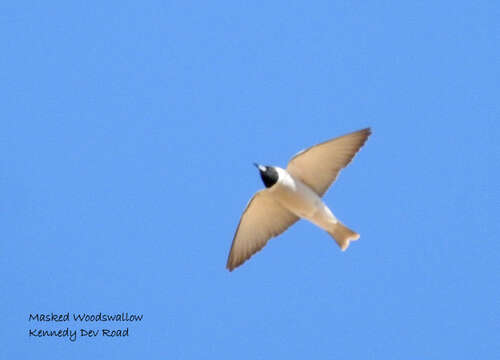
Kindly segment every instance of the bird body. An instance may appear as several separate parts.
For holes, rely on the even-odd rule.
[[[282,206],[301,218],[304,218],[320,226],[326,222],[332,222],[336,221],[335,217],[317,194],[308,186],[301,181],[290,174],[284,169],[278,167],[274,167],[277,171],[279,175],[278,182],[268,190]]]
[[[329,233],[335,240],[342,250],[346,250],[350,242],[358,239],[359,235],[342,224],[333,214],[321,198],[338,174],[352,159],[371,133],[370,129],[364,129],[322,143],[300,152],[291,159],[286,169],[275,166],[266,166],[255,164],[259,170],[263,182],[266,188],[257,192],[249,202],[241,218],[233,240],[227,263],[227,267],[230,271],[239,266],[265,245],[269,239],[280,234],[301,218],[308,220]]]

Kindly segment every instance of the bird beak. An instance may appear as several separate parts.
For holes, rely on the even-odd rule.
[[[254,163],[254,167],[255,166],[260,170],[258,171],[264,172],[266,171],[266,167],[262,165],[260,165],[256,163]]]

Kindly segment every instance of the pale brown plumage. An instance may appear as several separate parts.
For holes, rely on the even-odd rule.
[[[281,205],[270,196],[267,189],[257,192],[249,202],[241,218],[233,239],[226,267],[231,271],[242,264],[254,254],[264,247],[269,239],[279,235],[296,222],[299,218]],[[313,146],[296,154],[289,162],[286,170],[307,185],[321,197],[335,180],[342,169],[348,165],[355,155],[364,144],[371,133],[370,129],[366,128]]]

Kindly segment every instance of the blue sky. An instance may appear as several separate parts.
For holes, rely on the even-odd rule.
[[[358,2],[354,1],[277,1],[273,3],[161,1],[62,2],[8,1],[0,5],[1,70],[0,149],[1,222],[0,263],[3,287],[0,358],[23,359],[41,358],[260,359],[391,359],[493,359],[499,350],[499,252],[498,199],[499,127],[499,4],[491,1]],[[283,166],[301,148],[368,126],[374,134],[324,198],[335,214],[362,236],[343,254],[327,233],[302,220],[231,274],[225,268],[226,257],[240,216],[249,198],[263,186],[252,161]],[[143,322],[132,324],[37,323],[28,321],[29,313],[143,313]],[[128,338],[29,338],[29,329],[130,328]]]

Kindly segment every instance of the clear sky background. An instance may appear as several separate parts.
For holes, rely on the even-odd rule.
[[[228,359],[494,359],[499,355],[499,153],[500,3],[493,1],[388,1],[376,2],[342,1],[205,2],[175,1],[4,1],[0,6],[0,192],[0,272],[2,276],[0,354],[1,359]],[[264,187],[252,162],[285,166],[292,154],[308,146],[370,125],[374,134],[324,198],[339,218],[362,235],[344,254],[326,233],[302,220],[231,274],[225,268],[226,257],[242,211],[254,192]],[[133,324],[29,323],[29,313],[62,313],[143,313],[143,322]],[[128,328],[129,338],[29,338],[28,329]]]

